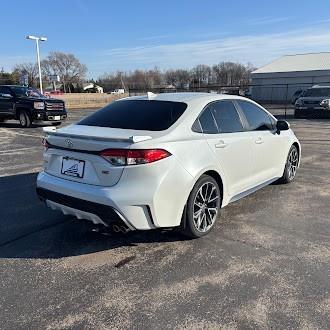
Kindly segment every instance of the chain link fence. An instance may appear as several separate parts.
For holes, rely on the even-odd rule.
[[[311,83],[298,83],[294,84],[253,84],[238,86],[211,85],[203,86],[195,86],[187,88],[162,87],[146,89],[148,88],[135,88],[129,89],[129,96],[144,95],[148,92],[152,92],[157,94],[162,93],[189,92],[201,92],[223,94],[239,95],[242,96],[247,97],[261,104],[275,116],[285,118],[291,118],[294,114],[294,104],[299,96],[299,92],[303,91],[315,85]],[[330,82],[328,83],[322,83],[322,85],[330,86]]]
[[[215,85],[217,84],[202,85],[193,85],[184,88],[172,87],[158,87],[148,88],[144,87],[138,88],[129,88],[129,96],[144,95],[148,92],[152,92],[156,94],[165,93],[188,92],[200,92],[237,95],[247,97],[261,104],[275,116],[283,118],[292,118],[294,114],[294,103],[299,96],[299,92],[316,85],[312,83],[301,83],[279,84],[253,84],[235,86]],[[11,84],[14,82],[8,81],[9,77],[0,77],[0,85]],[[322,82],[322,86],[330,86],[330,82]],[[17,85],[20,82],[16,82]]]

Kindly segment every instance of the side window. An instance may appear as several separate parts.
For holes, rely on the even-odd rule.
[[[247,120],[250,127],[250,130],[256,131],[269,130],[273,129],[273,124],[271,120],[271,118],[267,113],[257,106],[250,102],[237,100],[239,101],[237,101],[241,108]]]
[[[211,112],[210,107],[207,107],[200,116],[198,120],[200,125],[201,130],[203,133],[210,134],[216,134],[218,133],[218,129],[215,122],[214,118]],[[194,123],[193,130],[195,125]]]
[[[232,101],[226,100],[222,101],[219,101],[212,104],[212,110],[220,133],[226,133],[241,132],[244,130],[238,113]]]
[[[0,94],[10,94],[10,90],[6,87],[4,86],[0,86]]]

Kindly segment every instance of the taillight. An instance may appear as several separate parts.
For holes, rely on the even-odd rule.
[[[100,152],[100,155],[108,161],[113,165],[118,166],[122,166],[126,165],[127,154],[127,150],[119,149],[108,149]]]
[[[100,152],[100,155],[112,164],[112,165],[117,166],[134,165],[151,163],[165,158],[171,155],[168,151],[161,149],[107,149]]]
[[[46,150],[49,148],[49,144],[47,140],[44,138],[42,140],[42,144]]]

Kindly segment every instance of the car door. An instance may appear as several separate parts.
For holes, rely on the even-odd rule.
[[[216,157],[221,167],[225,172],[228,189],[228,194],[232,197],[250,188],[251,184],[252,158],[251,160],[252,148],[252,142],[245,131],[239,114],[231,100],[222,100],[211,103],[207,106],[199,117],[199,121],[205,137],[211,149],[216,155]]]
[[[286,144],[284,134],[276,134],[276,120],[267,113],[263,108],[252,102],[243,100],[238,100],[236,101],[246,120],[248,125],[248,130],[247,134],[253,139],[253,174],[254,180],[257,184],[261,184],[278,176],[283,166],[283,153],[285,150],[284,145]]]
[[[0,86],[0,116],[12,115],[14,111],[14,99],[13,95],[11,91],[8,87],[4,86]]]

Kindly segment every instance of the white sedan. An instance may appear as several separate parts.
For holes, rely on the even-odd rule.
[[[155,94],[150,93],[146,96],[131,97],[116,101],[74,124],[60,129],[47,132],[44,141],[44,170],[37,176],[37,194],[50,207],[75,216],[80,219],[88,219],[95,223],[113,227],[115,231],[142,230],[161,228],[178,227],[188,236],[201,237],[210,231],[219,217],[221,208],[277,180],[288,183],[294,180],[300,160],[301,148],[299,142],[287,122],[278,120],[257,103],[239,96],[193,93]]]

